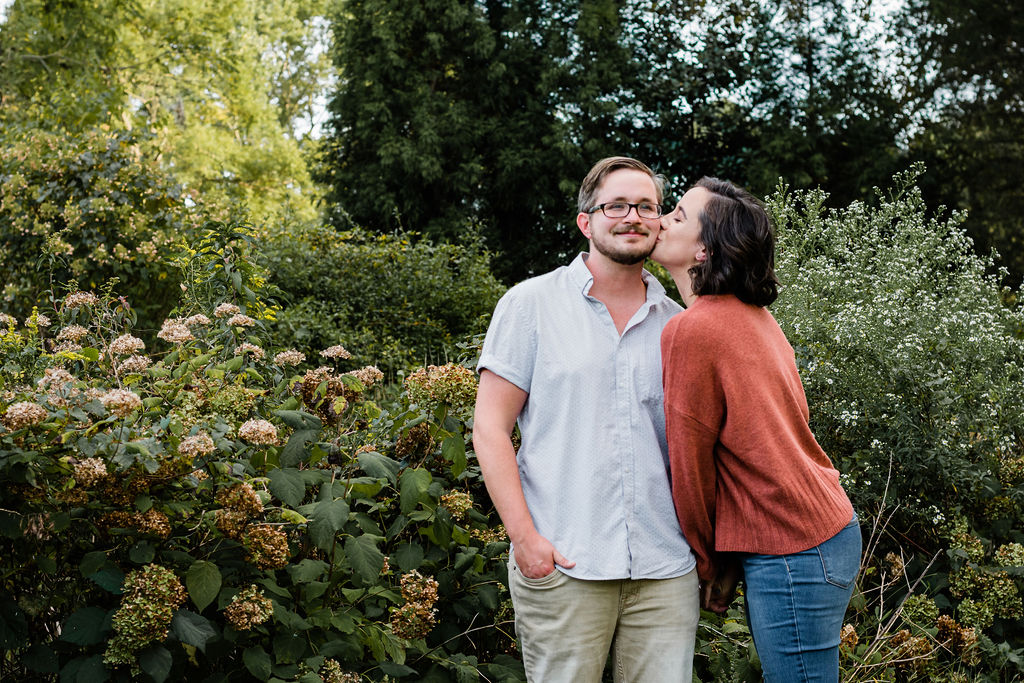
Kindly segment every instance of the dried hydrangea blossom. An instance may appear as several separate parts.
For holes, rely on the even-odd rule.
[[[93,457],[80,460],[74,464],[74,478],[77,486],[85,488],[90,488],[107,477],[108,474],[105,462],[100,458]]]
[[[242,424],[239,429],[238,434],[240,438],[253,444],[276,445],[278,440],[277,428],[273,424],[266,420],[260,419],[251,419]]]
[[[481,541],[486,544],[489,543],[506,542],[509,540],[504,525],[499,525],[491,529],[485,529],[471,528],[470,533],[471,537]]]
[[[151,508],[143,513],[136,513],[133,523],[134,528],[145,534],[153,535],[166,540],[171,534],[172,530],[168,516],[164,513],[159,511],[154,508]]]
[[[273,604],[254,583],[234,596],[229,604],[225,609],[225,617],[235,630],[242,631],[249,630],[255,626],[264,623],[273,615]]]
[[[228,324],[234,326],[249,327],[255,325],[255,320],[245,314],[237,313],[227,320]]]
[[[284,365],[295,366],[306,360],[306,355],[294,349],[291,349],[275,354],[274,363],[278,365]]]
[[[247,519],[257,516],[263,512],[263,504],[259,496],[249,483],[238,483],[228,488],[220,490],[216,496],[216,501],[225,508],[244,514]]]
[[[454,519],[458,521],[464,520],[467,514],[472,507],[473,503],[472,497],[468,492],[462,491],[451,491],[441,496],[440,503],[450,511]]]
[[[215,445],[211,436],[206,431],[201,431],[193,435],[185,438],[178,444],[178,452],[182,455],[191,457],[195,457],[212,454],[215,449]]]
[[[243,355],[246,353],[250,353],[255,358],[260,361],[264,356],[264,352],[262,348],[248,342],[244,342],[236,347],[234,351],[236,356]]]
[[[437,610],[433,607],[437,599],[437,580],[423,576],[415,570],[401,576],[401,592],[407,603],[392,612],[390,623],[392,631],[396,636],[410,640],[425,637],[436,623]]]
[[[351,354],[341,345],[334,345],[320,352],[321,357],[336,359],[340,358],[345,359],[351,358]]]
[[[44,376],[37,381],[37,386],[43,390],[49,389],[55,385],[62,388],[69,383],[74,381],[74,376],[64,368],[47,368],[44,372]]]
[[[372,387],[376,383],[382,380],[384,376],[382,372],[375,366],[365,366],[363,368],[345,373],[358,379],[365,389]]]
[[[143,340],[130,334],[124,334],[112,341],[110,345],[110,352],[115,355],[131,355],[145,348]]]
[[[63,308],[68,309],[76,309],[83,306],[96,306],[99,302],[98,298],[94,293],[83,291],[78,291],[66,296],[63,301]]]
[[[117,635],[109,641],[104,658],[105,663],[114,665],[135,664],[135,652],[153,642],[163,641],[168,635],[170,623],[177,608],[185,602],[187,594],[179,579],[172,571],[156,564],[151,564],[141,569],[130,572],[124,580],[121,605],[113,617],[112,624]]]
[[[100,400],[107,409],[118,417],[125,418],[142,407],[142,402],[140,397],[132,391],[123,389],[113,389],[101,396]]]
[[[149,357],[137,355],[132,355],[118,363],[118,369],[123,372],[128,373],[141,373],[151,365],[152,361]]]
[[[181,322],[188,327],[198,326],[201,327],[210,325],[211,323],[210,319],[206,316],[202,314],[196,314],[186,318]]]
[[[51,325],[51,321],[48,316],[35,312],[26,320],[26,324],[41,327],[48,327]]]
[[[17,320],[12,316],[6,313],[0,313],[0,326],[2,326],[11,329],[15,328],[17,325]]]
[[[168,319],[163,322],[161,329],[156,337],[173,344],[181,344],[195,339],[188,327],[177,319]]]
[[[240,313],[240,308],[236,305],[229,303],[222,303],[215,308],[214,312],[214,316],[218,318],[226,317]]]
[[[470,370],[460,365],[450,363],[443,366],[430,366],[418,369],[403,381],[412,401],[421,405],[429,406],[446,405],[454,409],[467,409],[474,405],[476,396],[477,382],[475,374]]]
[[[32,402],[23,401],[12,404],[8,407],[2,419],[5,426],[12,431],[16,431],[20,429],[38,424],[45,420],[48,414],[45,408],[36,403]]]
[[[359,683],[362,679],[361,675],[355,672],[347,672],[343,671],[340,663],[333,659],[326,659],[319,673],[324,683]]]
[[[81,325],[72,324],[61,329],[56,336],[56,341],[61,342],[69,341],[72,342],[78,342],[83,338],[89,334],[89,330]]]
[[[247,559],[250,563],[261,569],[278,569],[287,566],[289,556],[287,535],[282,531],[269,525],[253,525],[247,530],[243,543],[248,552]]]

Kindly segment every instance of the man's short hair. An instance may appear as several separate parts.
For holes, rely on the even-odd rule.
[[[633,158],[621,156],[603,158],[592,167],[582,182],[578,197],[578,209],[579,213],[585,213],[594,206],[599,190],[605,178],[611,173],[617,170],[624,169],[638,170],[650,176],[655,185],[657,194],[656,200],[660,204],[663,199],[665,180],[664,176],[654,173],[646,164]]]

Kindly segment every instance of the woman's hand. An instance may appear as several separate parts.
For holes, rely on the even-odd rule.
[[[722,564],[714,580],[703,585],[701,597],[701,608],[720,614],[725,613],[735,597],[738,583],[742,576],[742,566],[738,561],[729,559]]]

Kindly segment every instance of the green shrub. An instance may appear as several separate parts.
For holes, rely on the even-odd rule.
[[[881,595],[886,555],[900,558],[901,571],[918,577],[934,556],[935,560],[916,591],[933,597],[944,615],[963,625],[979,627],[980,641],[968,656],[947,645],[927,657],[969,667],[980,648],[986,656],[980,670],[1024,673],[1024,630],[1021,626],[1021,567],[1005,568],[995,554],[1008,543],[1021,543],[1024,526],[1024,471],[1021,446],[1024,435],[1024,313],[1015,295],[1000,289],[992,259],[975,255],[957,213],[946,219],[930,217],[914,184],[921,167],[895,178],[895,189],[874,208],[857,202],[842,210],[826,210],[823,192],[779,193],[769,199],[779,238],[778,274],[784,287],[773,311],[794,347],[808,397],[813,430],[842,473],[842,481],[868,529],[880,522],[865,576],[854,620],[868,634],[881,619],[865,606]],[[888,586],[883,604],[895,611],[911,586],[906,580]],[[925,679],[937,673],[922,665],[917,672]],[[873,638],[864,638],[861,654],[874,646]],[[928,624],[935,645],[938,625]]]
[[[296,681],[421,680],[522,680],[522,668],[514,657],[504,560],[508,541],[486,499],[478,468],[466,447],[475,381],[472,371],[456,364],[414,372],[400,401],[384,403],[380,371],[354,363],[340,346],[308,362],[295,350],[276,352],[266,345],[263,324],[229,303],[163,324],[154,349],[135,337],[118,297],[76,292],[58,302],[52,332],[66,340],[63,350],[48,352],[37,325],[6,330],[1,362],[11,364],[0,392],[0,533],[5,538],[0,589],[0,678],[15,680]]]
[[[325,227],[293,227],[270,234],[264,253],[271,280],[282,292],[283,309],[274,325],[275,338],[307,352],[339,343],[352,350],[359,362],[375,363],[386,372],[456,357],[456,344],[471,334],[484,332],[491,310],[505,289],[489,272],[490,255],[471,234],[463,245],[431,243],[412,234],[379,235],[359,230],[340,232]]]
[[[154,327],[176,302],[179,292],[176,272],[163,259],[169,245],[189,236],[199,221],[198,213],[189,207],[182,189],[160,168],[157,160],[147,153],[144,136],[125,131],[90,130],[76,135],[12,127],[0,142],[0,284],[5,310],[24,317],[34,305],[43,305],[48,291],[61,291],[66,284],[76,281],[86,288],[98,287],[114,276],[121,281],[120,291],[138,306],[141,326]]]

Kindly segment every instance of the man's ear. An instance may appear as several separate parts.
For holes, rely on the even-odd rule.
[[[580,212],[577,216],[576,222],[579,229],[586,239],[591,239],[590,219],[590,215],[586,213]]]

